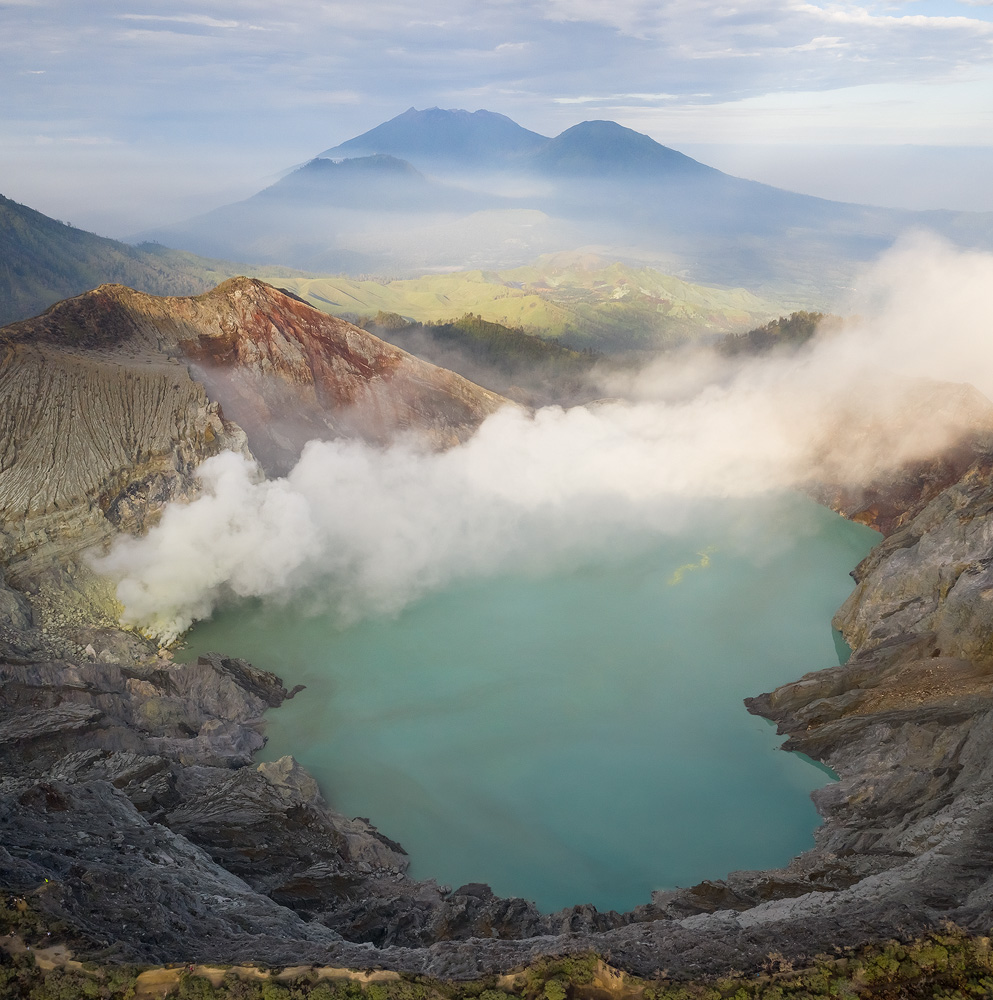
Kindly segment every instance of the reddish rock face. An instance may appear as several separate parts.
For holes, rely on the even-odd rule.
[[[222,406],[226,415],[244,428],[253,451],[269,472],[285,472],[295,461],[305,441],[352,435],[382,445],[404,433],[415,434],[438,448],[466,439],[484,418],[507,401],[449,371],[428,364],[350,324],[317,311],[310,306],[259,281],[237,278],[196,299],[173,300],[177,313],[196,336],[178,336],[176,346],[193,365],[194,374]]]
[[[289,471],[308,439],[357,436],[380,445],[407,433],[438,449],[467,438],[484,419],[508,401],[451,372],[423,362],[357,328],[327,315],[262,282],[241,278],[194,298],[158,298],[112,284],[58,304],[41,316],[2,329],[0,341],[0,559],[26,581],[51,566],[62,565],[120,531],[139,533],[169,501],[191,498],[199,490],[194,471],[204,459],[225,448],[249,449],[270,475]]]
[[[851,520],[875,529],[885,536],[892,534],[913,518],[933,499],[951,485],[959,481],[968,470],[984,463],[988,465],[988,458],[978,454],[982,442],[966,437],[942,456],[904,466],[892,473],[863,485],[820,485],[809,488],[809,493],[817,500]]]
[[[269,474],[284,474],[296,461],[303,445],[310,439],[355,436],[382,445],[404,434],[416,435],[432,447],[445,447],[467,438],[485,418],[508,401],[450,371],[428,364],[350,324],[320,312],[301,301],[256,279],[236,278],[205,294],[189,298],[157,298],[111,284],[60,304],[38,319],[10,328],[25,336],[83,350],[134,357],[150,349],[185,361],[194,379],[204,385],[211,401],[220,404],[224,417],[245,429],[250,449]]]
[[[893,397],[892,405],[880,406],[873,401],[837,414],[835,421],[822,431],[823,461],[817,478],[806,485],[810,495],[853,521],[867,525],[888,536],[910,521],[944,490],[961,479],[971,468],[989,467],[993,446],[993,404],[972,386],[916,379]]]

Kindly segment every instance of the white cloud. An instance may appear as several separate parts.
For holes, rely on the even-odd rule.
[[[680,99],[680,95],[664,93],[628,93],[624,94],[615,94],[607,96],[578,96],[553,98],[554,103],[561,104],[606,104],[629,100],[642,101],[653,104]]]
[[[876,28],[882,30],[909,28],[946,31],[952,30],[985,37],[993,34],[993,25],[986,21],[963,16],[905,15],[885,15],[873,14],[867,8],[831,6],[824,8],[808,3],[800,3],[793,8],[796,12],[833,24]]]
[[[609,5],[599,0],[424,0],[415,10],[398,0],[352,2],[235,0],[174,4],[156,0],[126,6],[114,0],[89,0],[84,4],[59,4],[59,17],[51,17],[52,5],[7,4],[0,44],[0,83],[5,99],[0,115],[6,146],[0,148],[0,169],[11,178],[11,150],[36,135],[107,135],[127,145],[189,150],[189,184],[197,184],[197,163],[210,147],[229,148],[233,169],[260,150],[247,139],[243,116],[250,108],[254,127],[288,166],[371,127],[411,106],[490,107],[550,135],[586,116],[623,118],[626,125],[672,129],[693,139],[716,138],[726,124],[738,138],[807,129],[829,117],[831,138],[858,142],[875,127],[894,142],[956,141],[989,127],[991,30],[988,5],[951,7],[950,0],[925,0],[911,9],[867,3],[813,3],[806,0],[619,0]],[[840,91],[876,87],[903,90],[895,116],[885,101],[857,103],[847,136]],[[67,186],[74,172],[69,155],[63,161]],[[902,109],[916,104],[924,109],[918,118]]]
[[[118,19],[142,21],[163,22],[184,23],[199,26],[230,29],[239,27],[240,22],[233,20],[222,20],[205,15],[190,14],[178,15],[160,15],[127,13],[116,15]]]
[[[827,49],[843,49],[849,47],[849,43],[845,42],[840,36],[819,36],[805,43],[791,47],[791,51],[817,51]]]
[[[815,481],[859,483],[882,470],[939,453],[974,423],[985,405],[971,388],[935,392],[929,378],[971,382],[993,392],[992,255],[956,253],[929,240],[916,240],[887,255],[866,277],[858,308],[866,319],[794,356],[753,361],[733,370],[714,356],[669,359],[631,379],[606,387],[630,399],[589,408],[546,408],[533,415],[508,407],[489,418],[467,443],[439,453],[405,442],[383,450],[355,442],[311,442],[289,477],[263,483],[245,459],[230,453],[211,459],[201,470],[206,495],[186,506],[172,505],[144,539],[121,538],[96,567],[116,579],[128,620],[170,638],[226,596],[288,598],[317,580],[342,619],[392,612],[434,588],[513,567],[540,570],[572,556],[634,544],[646,534],[677,531],[683,517],[711,498],[760,496]]]
[[[39,145],[59,145],[98,147],[120,145],[120,141],[111,137],[95,135],[64,135],[54,136],[39,134],[34,137],[34,142]]]
[[[751,143],[858,143],[876,145],[909,143],[972,146],[993,134],[993,67],[981,73],[969,73],[965,79],[916,84],[872,84],[828,90],[799,90],[724,102],[696,101],[648,106],[621,102],[600,106],[597,112],[650,135],[667,145],[701,142]]]

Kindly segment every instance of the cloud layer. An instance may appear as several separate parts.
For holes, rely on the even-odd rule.
[[[720,120],[706,114],[714,106],[733,116],[740,102],[800,92],[818,130],[818,95],[844,88],[898,87],[898,107],[883,93],[870,98],[874,129],[858,138],[973,143],[989,132],[989,61],[993,51],[993,7],[945,0],[897,3],[746,0],[742,3],[627,0],[607,4],[596,0],[427,0],[415,8],[389,0],[354,3],[290,0],[277,6],[256,0],[218,0],[180,5],[153,0],[126,5],[106,0],[75,4],[60,0],[2,4],[4,29],[0,36],[0,82],[4,95],[0,140],[9,195],[23,198],[38,192],[38,207],[48,208],[36,175],[53,159],[35,147],[38,140],[56,143],[77,200],[96,199],[101,176],[92,159],[64,146],[70,140],[100,140],[145,153],[145,169],[185,148],[184,181],[197,177],[196,164],[223,149],[230,173],[256,181],[354,135],[411,106],[488,107],[509,114],[530,127],[553,135],[583,118],[613,118],[648,130],[662,141],[719,141],[725,134]],[[746,106],[738,141],[767,133],[770,125]],[[935,112],[923,98],[929,89],[952,85]],[[149,186],[145,195],[168,213],[170,200]],[[124,171],[129,161],[120,150],[102,160]],[[793,114],[787,128],[796,139],[804,117]],[[113,184],[99,189],[99,198],[113,201]],[[154,180],[164,189],[168,170]]]
[[[893,251],[868,275],[857,304],[865,319],[821,340],[809,352],[734,365],[708,354],[668,359],[609,389],[628,398],[591,407],[542,409],[532,416],[510,407],[491,417],[468,443],[441,453],[422,450],[413,440],[383,450],[348,441],[311,442],[287,479],[263,482],[249,462],[233,454],[217,456],[202,467],[205,496],[187,506],[171,506],[145,539],[121,538],[96,567],[116,579],[128,620],[170,638],[231,595],[285,600],[308,591],[345,621],[395,611],[417,596],[458,579],[523,567],[540,573],[575,558],[594,558],[637,544],[648,533],[678,532],[688,513],[717,498],[761,496],[822,480],[857,483],[903,463],[937,453],[978,420],[989,420],[990,406],[974,389],[936,387],[933,378],[970,383],[993,394],[992,255],[958,253],[922,238]]]

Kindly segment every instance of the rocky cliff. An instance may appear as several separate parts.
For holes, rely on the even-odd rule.
[[[326,315],[262,282],[242,277],[198,297],[158,298],[111,284],[56,305],[41,316],[0,330],[0,560],[10,581],[29,590],[49,631],[115,624],[113,598],[86,571],[80,556],[119,532],[140,533],[169,501],[189,499],[198,490],[194,472],[204,459],[226,448],[253,455],[270,474],[288,471],[306,440],[349,435],[384,444],[402,434],[416,435],[430,447],[444,447],[469,435],[486,416],[508,401],[450,372],[426,363],[360,329]]]
[[[404,851],[368,823],[338,815],[292,758],[256,766],[252,755],[262,744],[262,715],[288,696],[281,680],[219,655],[183,666],[108,621],[83,620],[54,633],[42,586],[26,594],[0,582],[0,888],[33,895],[36,905],[69,925],[83,954],[124,960],[312,962],[469,977],[522,964],[540,955],[595,950],[633,973],[685,975],[758,967],[772,951],[794,960],[847,945],[920,933],[950,920],[985,934],[993,918],[993,457],[985,431],[959,443],[943,458],[861,489],[823,488],[847,513],[885,528],[889,535],[855,571],[857,587],[836,620],[855,650],[850,661],[751,700],[748,708],[775,720],[793,748],[833,768],[841,779],[814,795],[825,821],[811,850],[780,871],[735,873],[727,879],[662,894],[627,915],[577,907],[547,917],[523,900],[498,899],[483,885],[447,888],[408,879]],[[468,433],[501,399],[348,328],[257,282],[237,281],[196,299],[159,301],[115,287],[101,289],[2,333],[5,448],[0,481],[5,552],[11,582],[31,588],[45,571],[73,581],[80,548],[120,530],[137,531],[160,503],[194,489],[195,462],[223,445],[268,452],[270,468],[292,459],[296,438],[270,426],[272,408],[294,407],[304,432],[363,432],[374,440],[419,426],[436,446]],[[248,437],[229,415],[239,407]]]

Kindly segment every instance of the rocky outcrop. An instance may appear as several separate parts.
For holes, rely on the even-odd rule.
[[[356,435],[381,445],[407,432],[441,448],[469,436],[484,418],[508,401],[449,371],[424,362],[357,327],[320,312],[299,299],[255,279],[235,278],[200,296],[168,298],[150,296],[119,285],[108,285],[58,304],[41,316],[6,328],[3,333],[12,345],[41,345],[72,350],[76,359],[116,359],[118,378],[132,377],[157,360],[174,370],[186,368],[214,405],[247,433],[249,448],[270,474],[289,471],[307,440]],[[97,407],[94,424],[82,430],[99,431],[104,422]]]
[[[42,908],[78,929],[85,947],[122,959],[169,961],[183,955],[208,959],[324,960],[330,957],[363,966],[381,963],[381,954],[367,945],[430,944],[441,939],[520,932],[522,915],[532,930],[540,929],[540,915],[524,900],[499,900],[484,886],[466,886],[454,892],[406,878],[407,854],[363,819],[346,819],[326,805],[313,778],[290,757],[255,765],[252,755],[263,745],[262,714],[288,697],[280,679],[237,660],[210,655],[193,664],[177,665],[148,650],[128,663],[61,660],[0,661],[0,883],[16,892],[36,891]],[[407,959],[410,968],[423,966],[425,959]]]
[[[137,347],[125,357],[22,337],[0,339],[0,559],[14,582],[37,578],[42,572],[71,563],[84,551],[119,531],[139,532],[169,500],[186,498],[196,492],[194,470],[206,458],[224,448],[244,449],[244,434],[223,419],[218,406],[177,360]]]
[[[814,459],[814,477],[804,486],[809,494],[846,517],[889,536],[915,517],[927,504],[959,480],[993,448],[993,403],[969,384],[953,384],[927,379],[908,379],[895,376],[883,385],[878,381],[862,386],[853,399],[841,400],[827,421],[821,412],[815,426],[808,428],[810,449]]]
[[[233,279],[211,292],[194,298],[157,298],[119,286],[106,286],[58,304],[43,315],[0,330],[0,563],[11,583],[31,593],[36,617],[51,637],[59,632],[71,643],[60,651],[82,646],[76,634],[95,624],[114,628],[119,609],[107,584],[88,574],[83,556],[120,532],[141,533],[169,502],[189,500],[200,490],[195,471],[205,459],[227,448],[256,457],[269,473],[289,470],[306,440],[356,434],[379,443],[414,434],[430,447],[445,447],[466,436],[506,400],[452,373],[428,364],[257,280]]]
[[[407,861],[368,825],[343,819],[327,808],[312,781],[289,759],[255,767],[251,755],[263,745],[261,714],[288,696],[279,679],[236,660],[212,656],[183,666],[147,654],[145,660],[128,664],[58,661],[0,665],[0,771],[0,881],[19,891],[45,886],[44,906],[85,928],[96,946],[107,942],[117,956],[167,956],[191,949],[217,956],[230,947],[246,958],[257,945],[242,948],[237,942],[256,935],[312,944],[311,953],[338,937],[280,904],[323,889],[325,898],[354,892],[363,882],[400,875]]]

